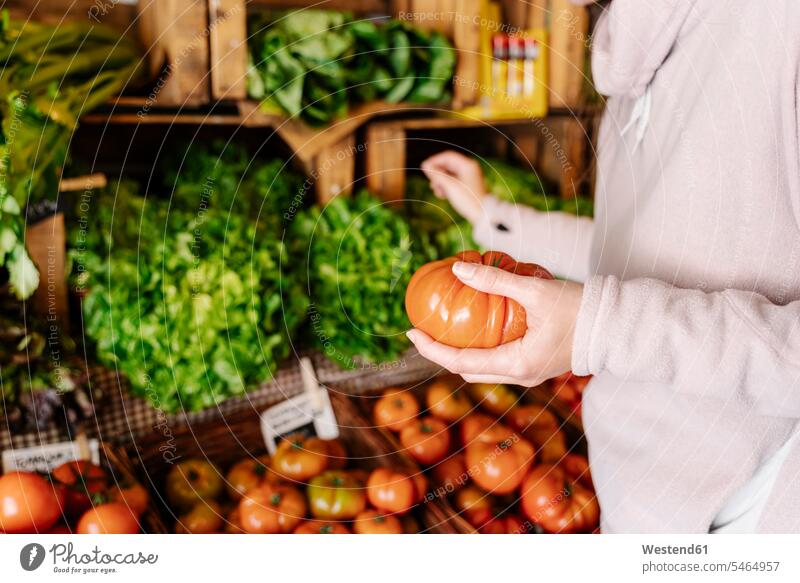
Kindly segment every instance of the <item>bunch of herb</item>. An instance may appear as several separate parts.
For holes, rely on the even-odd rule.
[[[415,253],[411,230],[404,218],[367,192],[363,191],[352,197],[338,197],[323,208],[314,207],[296,217],[291,232],[296,254],[304,257],[310,302],[310,333],[313,341],[329,358],[344,368],[353,368],[366,363],[386,362],[398,358],[409,345],[405,333],[410,325],[404,309],[405,291],[411,276],[427,259],[423,254]]]
[[[305,317],[308,299],[295,277],[285,246],[274,229],[216,207],[178,208],[164,200],[136,195],[114,186],[94,199],[84,215],[77,217],[87,231],[82,240],[73,237],[71,254],[76,283],[87,293],[83,301],[84,327],[100,362],[125,373],[135,394],[148,398],[155,406],[169,412],[204,409],[268,380],[291,349],[291,337]]]
[[[234,143],[217,140],[210,143],[196,141],[176,150],[184,153],[179,156],[166,156],[162,164],[163,186],[166,192],[172,191],[172,204],[179,208],[196,208],[202,204],[279,226],[283,223],[282,217],[294,206],[304,206],[306,201],[303,177],[288,168],[286,162],[277,158],[265,162],[252,158],[244,147]]]
[[[79,22],[64,22],[54,26],[26,21],[11,20],[5,10],[0,15],[0,144],[0,265],[8,270],[11,289],[20,300],[29,297],[38,286],[39,276],[24,247],[25,205],[57,196],[60,173],[66,159],[69,141],[81,115],[91,110],[124,87],[137,72],[140,59],[138,51],[130,41],[120,38],[119,34],[103,27]]]
[[[393,20],[380,24],[367,20],[354,20],[349,13],[320,10],[302,10],[282,13],[258,13],[249,20],[250,49],[250,63],[248,75],[248,89],[250,97],[261,100],[263,109],[302,119],[311,125],[322,125],[346,114],[349,104],[381,99],[391,103],[403,102],[434,103],[447,100],[455,65],[455,52],[447,39],[437,31],[427,32],[406,22]]]

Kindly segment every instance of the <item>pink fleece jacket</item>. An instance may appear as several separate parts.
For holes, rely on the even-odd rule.
[[[800,0],[613,0],[593,36],[593,76],[599,91],[609,96],[598,143],[598,178],[595,221],[545,213],[486,199],[486,217],[474,230],[479,244],[544,264],[559,274],[586,282],[575,334],[573,371],[596,376],[585,392],[583,412],[604,532],[705,532],[726,500],[798,429],[800,407]],[[765,532],[800,532],[800,444],[784,463],[758,528]],[[649,100],[650,113],[622,135],[638,104],[640,113]]]

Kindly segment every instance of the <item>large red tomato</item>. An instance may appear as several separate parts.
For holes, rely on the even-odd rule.
[[[571,454],[559,465],[543,464],[534,468],[528,476],[522,486],[522,509],[529,519],[551,533],[568,533],[593,532],[599,521],[600,509],[593,490],[586,460],[580,456]]]
[[[552,275],[545,269],[535,264],[519,263],[505,253],[491,251],[483,254],[477,251],[466,251],[453,257],[429,263],[420,268],[412,277],[407,288],[405,303],[407,313],[412,324],[440,342],[455,347],[491,348],[521,338],[527,330],[526,311],[515,301],[507,297],[480,292],[462,283],[452,272],[452,265],[459,261],[493,266],[519,275],[552,279]]]
[[[277,486],[265,484],[255,488],[244,495],[238,506],[239,514],[239,524],[247,533],[264,534],[290,533],[300,524],[307,512],[307,507],[305,499],[302,493],[291,486]]]
[[[265,454],[255,458],[249,457],[242,459],[233,465],[229,470],[226,476],[226,484],[228,493],[231,498],[238,501],[246,493],[265,483],[277,484],[280,481],[278,476],[271,468],[271,458]]]
[[[57,488],[39,475],[28,472],[11,472],[0,477],[0,531],[8,533],[39,533],[44,532],[51,528],[62,515],[63,495]]]
[[[121,503],[115,502],[110,502],[93,507],[83,515],[78,523],[77,534],[139,534],[140,527],[137,518],[131,509]]]
[[[313,477],[320,474],[327,468],[329,461],[329,450],[325,442],[317,438],[307,438],[301,435],[292,435],[283,440],[278,446],[272,461],[274,471],[284,478],[298,482],[306,482]]]
[[[442,421],[433,417],[426,417],[415,421],[403,429],[400,435],[400,440],[406,451],[420,463],[424,465],[432,465],[442,460],[446,456],[450,446],[450,436],[448,428]]]
[[[472,477],[475,484],[487,491],[496,494],[507,494],[513,492],[522,482],[535,457],[534,449],[529,442],[515,434],[498,441],[489,439],[479,438],[466,447],[466,463],[468,468],[477,468]]]
[[[394,470],[387,467],[374,469],[367,482],[367,495],[370,503],[377,508],[395,514],[405,513],[419,500],[419,486],[414,479],[404,472]]]
[[[431,414],[446,422],[455,422],[460,420],[470,413],[473,407],[471,402],[466,395],[464,390],[461,390],[457,384],[450,379],[437,379],[430,384],[426,393],[426,402]]]
[[[380,427],[385,427],[393,431],[400,431],[406,426],[413,422],[419,412],[419,405],[414,397],[410,392],[396,388],[386,389],[383,395],[377,402],[374,409],[374,416],[376,425]]]

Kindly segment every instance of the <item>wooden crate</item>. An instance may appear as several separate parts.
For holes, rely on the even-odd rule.
[[[242,458],[264,454],[266,450],[261,431],[257,411],[250,409],[227,416],[177,428],[170,437],[170,447],[183,458],[198,457],[210,461],[224,472],[234,463]],[[352,469],[369,470],[384,466],[403,469],[412,475],[421,471],[413,460],[401,452],[396,451],[381,433],[371,428],[371,424],[349,400],[346,396],[332,391],[330,397],[340,428],[340,439],[346,447]],[[178,517],[169,507],[164,497],[164,482],[173,462],[162,456],[163,436],[153,435],[129,445],[128,452],[136,464],[140,482],[149,486],[152,497],[159,503],[165,523],[174,524]],[[419,504],[411,513],[424,533],[453,534],[459,532],[451,523],[446,507],[437,500]]]

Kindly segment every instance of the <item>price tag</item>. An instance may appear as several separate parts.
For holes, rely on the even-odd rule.
[[[303,357],[300,361],[300,365],[304,388],[304,393],[264,410],[261,414],[261,427],[266,446],[270,454],[274,454],[278,445],[282,439],[291,434],[299,434],[327,439],[336,439],[339,434],[338,426],[329,397],[327,389],[320,385],[310,359]]]
[[[3,451],[2,456],[3,473],[14,471],[48,472],[59,465],[66,462],[85,458],[81,451],[81,445],[77,442],[62,442],[31,447],[10,449]],[[98,439],[91,439],[87,441],[90,460],[97,465],[100,461]]]

